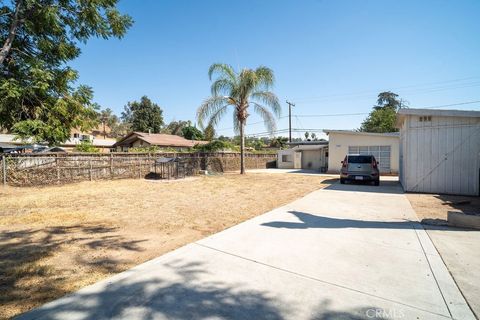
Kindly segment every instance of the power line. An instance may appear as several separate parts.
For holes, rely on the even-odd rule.
[[[422,107],[425,109],[429,109],[440,108],[454,106],[465,105],[469,104],[480,103],[480,100],[475,100],[477,101],[471,101],[458,103],[450,104],[436,106]]]
[[[298,121],[300,117],[301,118],[327,117],[348,116],[352,116],[367,115],[371,112],[364,112],[360,113],[348,113],[326,114],[309,114],[293,115]],[[471,104],[480,103],[480,100],[473,100],[475,101],[470,101],[454,103],[450,104],[432,106],[420,107],[423,109],[430,109],[450,107],[454,106],[467,105]],[[264,123],[264,121],[257,121],[259,122],[247,123],[247,126],[255,125],[257,124]],[[215,131],[224,131],[234,129],[233,127],[218,129]],[[278,118],[281,119],[289,117],[287,116],[283,116]]]
[[[453,84],[448,86],[428,88],[418,89],[414,89],[417,87],[423,87],[443,84],[455,82],[464,82],[467,80],[479,79],[480,76],[473,76],[464,78],[448,80],[435,82],[419,84],[402,86],[398,87],[390,88],[390,90],[397,90],[413,88],[412,92],[424,90],[428,90],[438,89],[442,90],[447,89],[454,89],[461,88],[466,85],[472,85],[476,86],[479,85],[478,81],[460,84],[461,83]],[[297,101],[303,102],[307,101],[326,100],[337,97],[344,98],[348,96],[352,98],[369,95],[367,96],[377,95],[378,91],[369,91],[365,91],[355,92],[334,94],[312,97],[296,98]],[[448,87],[452,85],[454,87]],[[410,89],[406,92],[411,91]]]

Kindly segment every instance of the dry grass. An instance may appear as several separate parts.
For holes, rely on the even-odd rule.
[[[457,211],[472,214],[480,214],[480,197],[474,197],[428,194],[418,194],[408,193],[407,196],[420,221],[427,224],[444,225],[447,223],[447,215],[449,211]],[[469,203],[458,203],[464,201]]]
[[[311,176],[272,174],[250,174],[246,176],[230,175],[211,177],[201,177],[171,182],[158,182],[139,180],[102,181],[43,188],[8,188],[0,190],[0,318],[8,318],[150,259],[183,245],[224,229],[289,202],[323,186],[324,178]]]

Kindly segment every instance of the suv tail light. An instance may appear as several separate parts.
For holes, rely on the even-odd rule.
[[[372,161],[373,168],[377,169],[378,165],[377,167],[377,162],[374,158]]]
[[[343,162],[342,160],[342,168],[347,168],[348,163],[348,159],[346,156]]]

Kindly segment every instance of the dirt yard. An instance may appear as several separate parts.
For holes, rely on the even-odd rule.
[[[446,225],[447,221],[447,215],[449,211],[454,211],[472,214],[480,214],[480,197],[453,196],[449,195],[418,194],[406,193],[408,198],[419,219],[423,223],[437,225]]]
[[[229,227],[298,198],[331,182],[317,176],[273,174],[250,174],[246,176],[232,175],[200,177],[170,182],[135,180],[102,181],[41,188],[0,188],[0,318],[9,318],[56,298],[165,253],[178,247]]]

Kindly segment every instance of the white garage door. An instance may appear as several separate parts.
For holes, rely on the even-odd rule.
[[[391,146],[349,146],[349,154],[373,155],[379,163],[379,167],[381,172],[391,172],[391,165],[390,161],[391,157]]]

